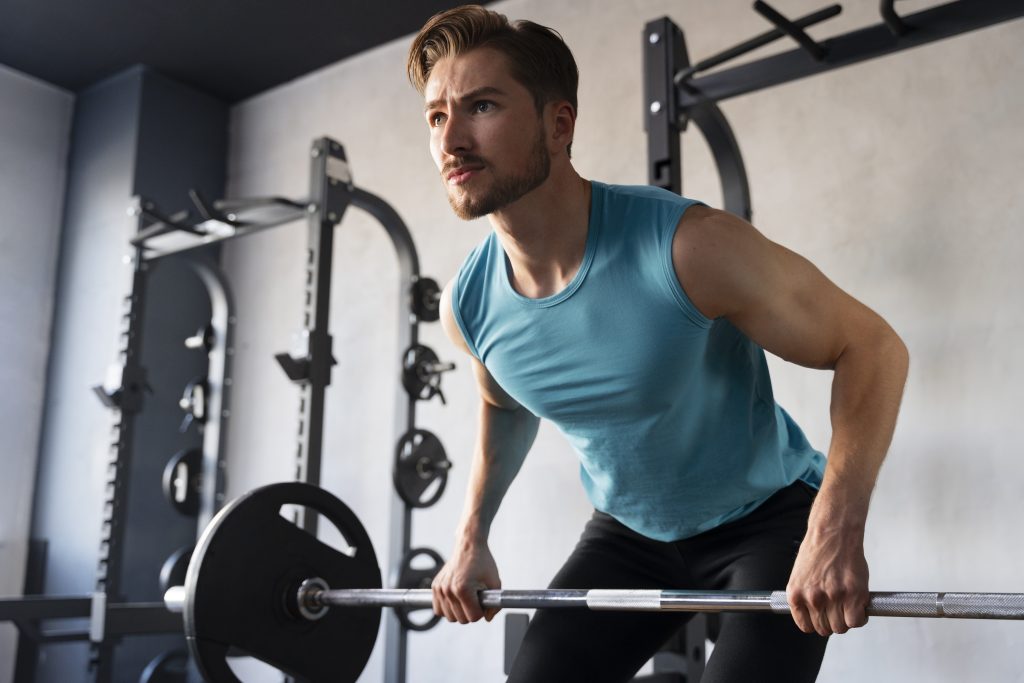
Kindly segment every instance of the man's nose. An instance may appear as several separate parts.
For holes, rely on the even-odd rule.
[[[446,118],[440,140],[442,152],[448,155],[459,156],[470,150],[472,146],[472,140],[466,123],[461,115],[453,113]]]

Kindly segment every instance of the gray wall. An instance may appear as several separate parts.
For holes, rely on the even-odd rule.
[[[0,433],[4,434],[3,476],[0,480],[0,595],[18,595],[22,591],[32,503],[31,496],[38,450],[54,296],[55,278],[65,183],[65,167],[74,98],[70,93],[0,66],[0,331],[0,387]],[[11,680],[17,631],[9,623],[0,625],[0,681]]]
[[[1019,537],[1022,423],[1018,417],[1024,369],[1017,347],[1024,314],[1015,297],[1023,283],[1022,203],[1024,23],[1018,21],[727,102],[723,107],[737,133],[751,179],[756,225],[770,237],[806,255],[843,287],[887,317],[909,344],[913,360],[907,396],[891,454],[881,476],[868,526],[867,547],[874,590],[1023,590],[1024,548],[1007,540]],[[419,97],[404,81],[405,38],[244,102],[233,109],[228,190],[235,195],[306,194],[308,142],[325,133],[345,143],[357,184],[388,198],[411,226],[426,274],[446,280],[488,228],[487,222],[462,223],[451,214],[429,157]],[[323,483],[361,515],[380,553],[387,539],[392,400],[400,351],[393,340],[394,259],[382,230],[353,211],[339,230],[333,313],[338,365],[328,403]],[[641,120],[641,30],[647,20],[667,14],[684,28],[693,59],[700,59],[765,30],[767,24],[741,1],[639,0],[628,2],[509,0],[493,5],[513,18],[529,18],[559,29],[573,48],[581,68],[580,115],[574,149],[576,166],[584,176],[618,183],[645,183],[645,143]],[[239,317],[235,417],[230,430],[229,494],[290,476],[296,393],[270,358],[299,326],[304,234],[298,225],[230,245],[224,256],[238,295]],[[821,681],[1016,680],[1020,674],[1017,624],[875,619],[867,628],[832,640]],[[545,425],[492,530],[492,546],[507,587],[544,586],[571,548],[590,510],[578,483],[574,454],[553,429]],[[477,401],[465,358],[446,382],[447,407],[424,406],[419,422],[441,436],[455,464],[448,491],[438,506],[414,514],[413,542],[449,553],[468,472]],[[410,638],[410,682],[501,681],[502,627],[495,625],[441,626]],[[828,448],[829,375],[772,362],[779,397],[822,450]],[[684,143],[686,193],[714,203],[721,201],[713,164],[698,133],[690,131]],[[821,38],[877,22],[877,3],[846,3],[843,15],[812,32]],[[456,355],[435,325],[425,330],[423,340],[449,359]],[[819,8],[812,0],[787,0],[783,10],[794,16]],[[380,643],[362,680],[382,679]],[[927,5],[909,0],[898,8],[909,13]]]

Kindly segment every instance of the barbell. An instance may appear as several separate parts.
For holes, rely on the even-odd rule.
[[[428,589],[383,589],[377,560],[370,540],[355,514],[337,498],[321,488],[301,483],[281,483],[258,488],[229,503],[219,512],[201,536],[188,568],[185,585],[169,588],[164,601],[170,611],[182,612],[186,638],[200,672],[211,683],[239,682],[226,661],[232,655],[250,655],[294,677],[309,681],[356,681],[372,652],[379,626],[381,606],[408,610],[432,608],[432,592]],[[508,590],[480,590],[481,605],[486,608],[581,608],[593,610],[660,612],[763,612],[790,614],[785,591],[712,591],[636,589]],[[1024,619],[1024,593],[919,592],[871,592],[866,610],[868,616],[941,618]],[[345,544],[339,548],[326,544],[284,518],[280,512],[284,506],[305,506],[324,516],[340,532]]]

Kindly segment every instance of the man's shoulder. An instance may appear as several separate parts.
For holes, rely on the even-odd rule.
[[[702,205],[701,201],[682,196],[658,187],[647,185],[623,185],[595,183],[594,186],[600,194],[602,210],[610,217],[621,218],[631,223],[649,217],[656,225],[672,224],[672,227],[691,206]]]
[[[615,184],[592,181],[594,186],[604,193],[608,198],[626,201],[644,201],[661,204],[676,205],[687,205],[693,203],[697,200],[687,198],[659,187],[648,185],[635,185]]]

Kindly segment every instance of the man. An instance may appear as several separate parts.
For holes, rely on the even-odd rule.
[[[906,346],[880,317],[836,287],[805,259],[771,242],[737,217],[655,188],[612,186],[582,179],[571,166],[578,74],[572,54],[555,32],[527,21],[509,24],[503,16],[472,5],[438,14],[425,25],[409,50],[409,76],[424,96],[431,150],[456,215],[466,219],[487,215],[494,230],[464,263],[441,297],[442,324],[453,342],[470,354],[481,397],[479,435],[454,552],[433,583],[435,612],[464,624],[485,617],[476,591],[501,585],[487,542],[490,523],[535,438],[540,418],[550,419],[568,438],[581,458],[581,479],[597,511],[551,586],[561,588],[662,588],[772,590],[786,585],[793,620],[767,614],[726,614],[703,681],[811,681],[817,674],[828,637],[865,624],[868,578],[862,539],[870,494],[893,432],[908,365]],[[509,681],[626,681],[683,622],[685,615],[539,610],[531,624]],[[762,348],[803,366],[834,370],[828,464],[774,400]]]

